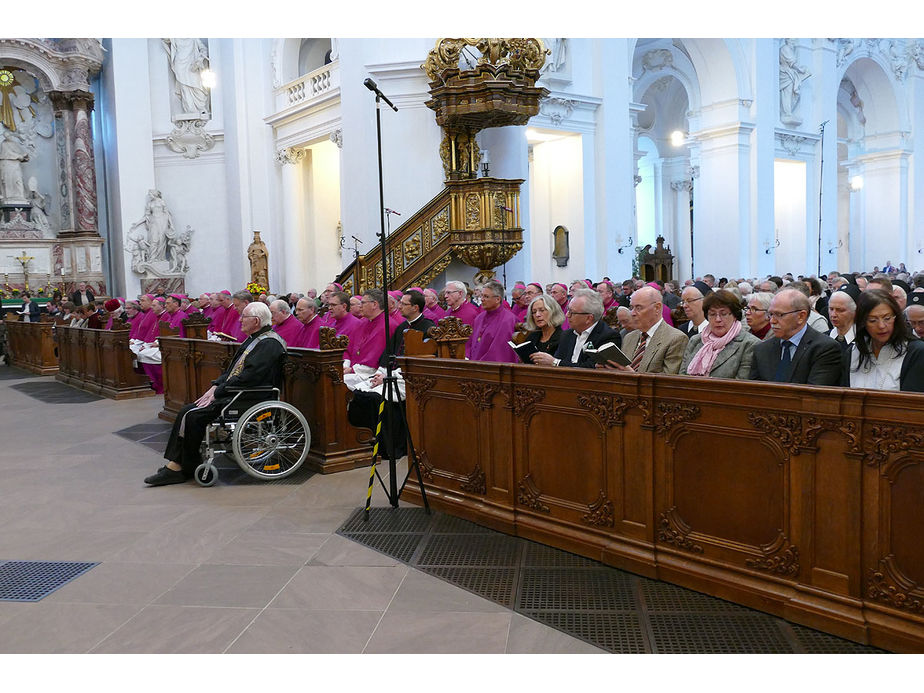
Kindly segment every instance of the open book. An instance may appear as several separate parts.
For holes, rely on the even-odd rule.
[[[606,365],[607,361],[612,361],[620,365],[627,366],[631,364],[632,360],[618,347],[612,341],[595,348],[588,346],[583,349],[584,353],[591,355],[596,364]]]
[[[508,341],[508,345],[517,353],[522,362],[528,364],[532,363],[530,359],[531,355],[540,351],[535,343],[529,340],[528,340],[516,345],[513,341]]]

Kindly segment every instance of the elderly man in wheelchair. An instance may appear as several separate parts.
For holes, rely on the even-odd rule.
[[[271,328],[271,313],[264,303],[249,303],[241,314],[241,328],[248,337],[238,348],[226,370],[196,402],[186,405],[177,415],[164,456],[169,462],[143,481],[151,487],[182,483],[193,477],[200,485],[210,486],[217,481],[218,471],[213,461],[216,453],[230,452],[243,470],[252,476],[263,479],[283,478],[295,472],[306,458],[310,445],[310,430],[302,414],[294,407],[278,400],[286,351],[285,343]]]

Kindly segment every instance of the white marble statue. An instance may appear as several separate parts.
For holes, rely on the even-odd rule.
[[[28,179],[29,199],[32,205],[31,220],[36,228],[43,233],[51,230],[46,210],[47,198],[38,191],[37,179],[33,176]]]
[[[185,274],[188,270],[188,264],[187,257],[190,247],[192,231],[191,227],[187,225],[186,230],[181,232],[178,231],[171,234],[168,238],[168,245],[170,252],[171,260],[170,271],[177,274]]]
[[[163,44],[168,54],[176,85],[176,92],[179,96],[182,115],[195,115],[200,118],[203,114],[208,114],[208,92],[203,86],[201,78],[201,72],[208,67],[208,57],[205,45],[197,38],[164,38]]]
[[[29,153],[13,134],[4,130],[2,142],[0,142],[0,201],[7,204],[12,203],[18,203],[23,204],[27,202],[23,180],[23,170],[22,163],[29,160]]]
[[[786,38],[781,46],[779,56],[779,65],[781,120],[787,124],[799,124],[802,120],[794,116],[800,97],[801,85],[811,74],[805,67],[798,64],[797,59],[797,48],[794,40]]]

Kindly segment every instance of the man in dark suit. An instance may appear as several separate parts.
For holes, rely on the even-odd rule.
[[[808,326],[807,322],[811,308],[808,298],[797,290],[784,289],[776,294],[771,302],[769,312],[771,327],[774,336],[763,341],[754,348],[754,358],[750,379],[755,380],[817,385],[838,385],[840,381],[841,363],[841,349],[836,341]]]
[[[77,290],[70,295],[70,300],[77,306],[92,304],[95,299],[94,293],[87,286],[85,282],[80,282],[77,287]]]
[[[611,342],[621,347],[621,339],[618,331],[612,329],[601,319],[604,313],[602,297],[596,291],[584,290],[577,290],[567,312],[570,328],[562,334],[558,349],[554,355],[539,352],[530,357],[533,362],[545,366],[561,366],[593,368],[595,364],[592,358],[582,350],[586,347],[591,346],[596,348]]]

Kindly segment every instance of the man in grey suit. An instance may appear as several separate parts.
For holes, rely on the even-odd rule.
[[[631,366],[622,366],[610,361],[608,367],[630,372],[678,374],[689,337],[664,322],[662,316],[663,306],[660,292],[648,286],[635,291],[631,296],[630,309],[636,329],[625,336],[622,350],[632,361]]]
[[[808,298],[797,290],[785,289],[774,295],[769,312],[773,336],[754,347],[754,360],[749,379],[756,380],[818,385],[838,385],[840,381],[841,359],[841,350],[837,342],[829,337],[812,329],[807,323],[811,308]]]

